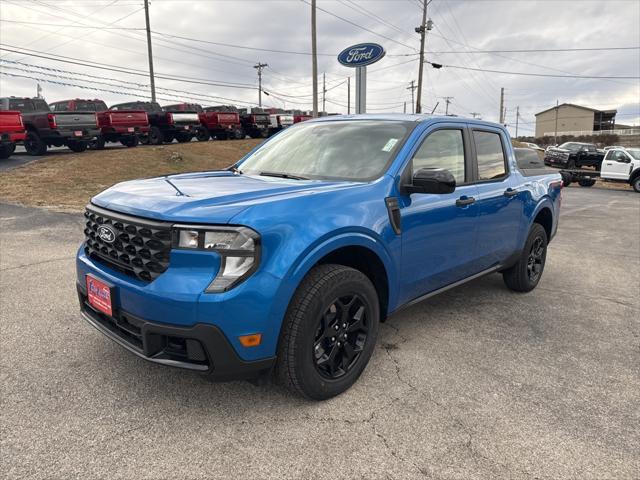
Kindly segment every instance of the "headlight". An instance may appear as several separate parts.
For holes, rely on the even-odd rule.
[[[221,256],[221,264],[218,273],[212,282],[205,291],[211,293],[227,291],[243,281],[256,270],[259,262],[260,244],[260,237],[255,231],[246,227],[212,227],[184,225],[174,225],[173,247],[180,249],[213,250]]]

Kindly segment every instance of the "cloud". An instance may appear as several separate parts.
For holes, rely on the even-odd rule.
[[[540,1],[536,2],[487,0],[432,0],[428,12],[436,27],[427,36],[427,52],[436,52],[511,49],[638,46],[640,42],[640,3],[635,1],[608,1],[605,9],[601,1]],[[369,68],[368,111],[403,111],[405,101],[411,112],[410,80],[417,80],[418,35],[413,31],[420,21],[421,10],[415,0],[318,0],[319,7],[383,36],[378,36],[318,10],[318,51],[323,54],[318,60],[319,72],[327,74],[327,110],[345,112],[347,100],[346,77],[355,75],[351,69],[339,65],[334,55],[350,44],[374,40],[387,48],[387,57]],[[450,68],[435,70],[426,64],[423,100],[426,110],[444,111],[444,95],[453,97],[449,111],[465,117],[476,111],[489,120],[498,120],[500,87],[504,87],[508,124],[515,124],[515,108],[520,107],[520,132],[533,131],[534,113],[561,101],[583,104],[597,108],[619,108],[618,123],[640,122],[640,88],[639,81],[547,78],[489,73]],[[272,94],[262,99],[273,106],[307,109],[311,107],[311,58],[307,55],[294,55],[220,46],[164,36],[153,36],[154,67],[158,74],[176,75],[243,84],[243,88],[218,87],[158,79],[157,87],[189,92],[204,104],[257,102],[257,76],[253,65],[259,61],[270,64],[264,71],[264,89]],[[310,6],[298,0],[152,0],[151,19],[153,31],[210,41],[268,49],[310,52],[310,29]],[[1,43],[144,71],[148,70],[145,32],[28,25],[2,22]],[[637,50],[517,53],[427,53],[427,59],[448,65],[526,73],[601,75],[640,75],[640,57]],[[0,0],[0,19],[77,26],[83,25],[144,28],[144,15],[139,1],[129,0],[36,0],[32,1]],[[1,52],[4,59],[76,72],[104,77],[104,82],[148,84],[147,78]],[[110,93],[43,83],[45,97],[51,101],[74,97],[99,97],[112,104],[143,96],[145,92]],[[1,95],[35,95],[34,80],[0,77]],[[12,70],[4,63],[2,71],[91,86],[90,79],[81,82],[52,77],[50,71],[37,75]],[[187,96],[183,93],[160,90],[165,104]]]

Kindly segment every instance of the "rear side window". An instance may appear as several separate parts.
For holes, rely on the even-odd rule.
[[[48,104],[43,100],[41,99],[35,99],[34,97],[33,101],[36,111],[50,111]]]
[[[545,168],[543,161],[541,161],[537,153],[531,149],[523,148],[516,148],[515,152],[517,164],[520,169],[530,169]]]
[[[463,184],[465,180],[464,143],[462,130],[452,129],[443,129],[431,133],[424,141],[414,156],[413,161],[413,173],[417,172],[420,168],[442,168],[451,172],[455,178],[457,184]]]
[[[34,107],[32,101],[29,99],[9,99],[9,110],[16,110],[22,112],[30,112],[34,111]]]
[[[474,131],[473,135],[476,151],[478,166],[478,174],[479,180],[488,180],[501,178],[506,175],[505,156],[499,134],[490,132],[480,131]]]

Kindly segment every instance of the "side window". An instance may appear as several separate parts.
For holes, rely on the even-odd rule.
[[[619,161],[617,162],[622,162],[626,163],[627,161],[627,157],[625,153],[621,151],[616,151],[614,156],[614,160]]]
[[[478,172],[479,180],[487,180],[500,178],[506,175],[505,156],[499,134],[490,132],[480,131],[473,131],[473,135],[476,151],[478,166]]]
[[[605,160],[615,160],[615,151],[613,150],[608,150],[605,156]]]
[[[465,178],[464,145],[463,134],[462,130],[453,129],[449,130],[438,130],[432,133],[426,138],[413,157],[413,173],[422,168],[442,168],[450,171],[456,179],[456,184],[464,184]]]

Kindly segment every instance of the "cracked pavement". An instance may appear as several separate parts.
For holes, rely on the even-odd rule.
[[[330,401],[315,403],[295,398],[273,385],[255,386],[245,382],[213,383],[199,375],[145,363],[101,335],[79,317],[75,287],[74,253],[82,238],[82,217],[0,204],[0,287],[1,469],[5,478],[185,478],[398,478],[470,479],[475,478],[638,478],[640,463],[640,194],[573,187],[565,189],[560,231],[550,246],[546,270],[540,285],[532,294],[514,294],[505,288],[499,275],[488,276],[412,307],[390,318],[381,328],[378,346],[365,373],[350,391]]]

